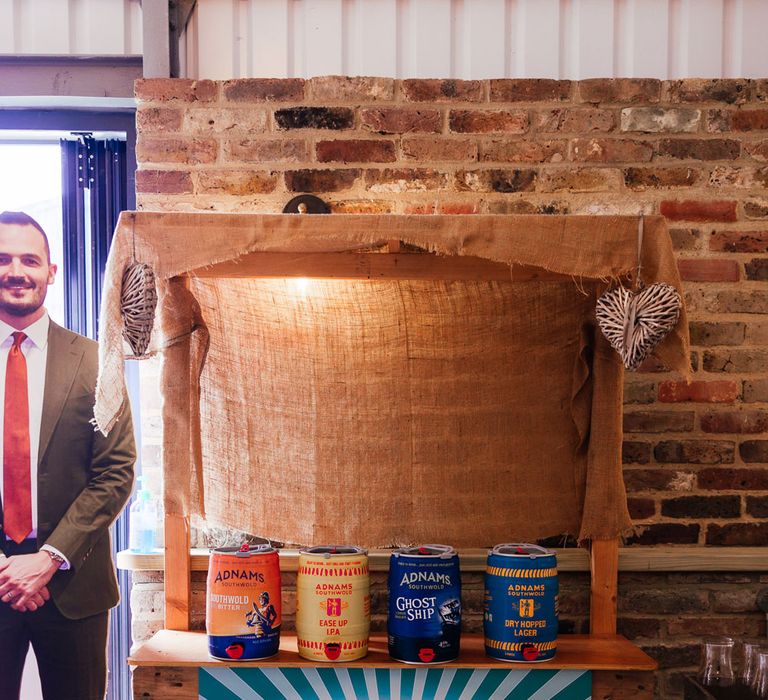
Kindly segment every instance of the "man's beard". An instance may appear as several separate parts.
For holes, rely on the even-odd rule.
[[[44,304],[44,295],[41,295],[38,286],[34,285],[28,285],[23,289],[32,291],[33,297],[31,301],[26,302],[12,298],[8,301],[0,297],[0,308],[8,314],[12,316],[21,317],[31,314],[38,310]],[[20,286],[19,284],[9,284],[6,280],[6,283],[0,285],[0,290],[13,292],[12,291]]]
[[[15,305],[7,304],[0,302],[0,308],[10,315],[20,317],[26,316],[35,312],[42,306],[42,303],[30,303]]]

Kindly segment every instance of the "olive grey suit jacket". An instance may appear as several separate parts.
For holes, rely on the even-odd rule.
[[[48,544],[62,552],[70,562],[71,570],[56,572],[48,586],[53,602],[65,617],[79,619],[108,609],[116,605],[119,599],[108,528],[122,510],[131,492],[136,454],[130,409],[127,405],[120,419],[106,437],[96,430],[92,423],[98,365],[98,347],[96,342],[65,329],[51,321],[49,326],[46,372],[39,447],[38,476],[38,546]]]

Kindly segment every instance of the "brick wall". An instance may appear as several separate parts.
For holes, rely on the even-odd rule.
[[[511,214],[661,213],[668,218],[684,283],[691,324],[693,381],[689,386],[653,362],[627,377],[625,389],[625,478],[637,531],[630,544],[768,545],[768,359],[768,80],[515,80],[455,81],[326,77],[312,80],[138,81],[138,207],[147,210],[277,212],[298,192],[314,192],[330,202],[334,213]],[[765,619],[755,604],[756,588],[768,586],[766,576],[670,575],[622,575],[622,627],[672,669],[691,667],[697,638],[709,631],[765,635]],[[659,674],[659,697],[677,697],[674,670]],[[656,591],[651,603],[642,603],[644,590]]]

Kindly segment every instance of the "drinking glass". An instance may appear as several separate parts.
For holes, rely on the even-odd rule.
[[[739,676],[739,682],[744,686],[751,688],[755,683],[757,668],[757,654],[759,650],[768,648],[768,640],[745,640],[742,644],[742,664]]]
[[[755,697],[761,700],[768,700],[768,647],[761,647],[756,653],[757,663],[755,679],[751,689]]]
[[[704,640],[698,676],[699,681],[706,687],[733,687],[736,681],[732,661],[734,645],[734,640],[728,637],[711,637]]]

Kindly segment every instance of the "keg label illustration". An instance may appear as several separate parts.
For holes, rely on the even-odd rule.
[[[269,657],[278,653],[281,621],[281,585],[278,552],[269,545],[244,546],[240,548],[223,548],[214,550],[211,554],[207,582],[206,611],[206,627],[209,643],[209,652],[212,657],[227,660],[249,660]]]

